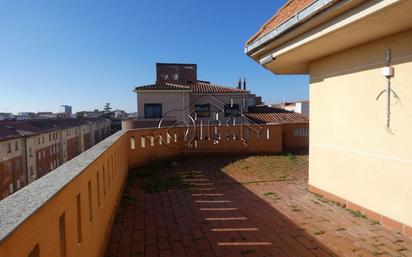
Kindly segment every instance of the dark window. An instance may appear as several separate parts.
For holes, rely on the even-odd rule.
[[[226,104],[224,107],[224,113],[225,117],[239,117],[240,115],[240,109],[238,104],[234,104],[230,105],[231,104]]]
[[[162,104],[145,104],[144,106],[144,110],[145,118],[162,118]]]
[[[210,104],[196,104],[195,107],[195,111],[198,117],[210,117]]]
[[[18,160],[15,160],[15,169],[16,171],[20,171],[20,160],[16,159]]]
[[[10,160],[7,162],[8,166],[8,172],[10,176],[13,172],[13,161]]]

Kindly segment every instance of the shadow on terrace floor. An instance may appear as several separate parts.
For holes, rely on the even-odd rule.
[[[306,191],[307,175],[307,156],[271,156],[233,157],[229,156],[211,157],[189,157],[156,163],[130,171],[126,188],[120,204],[105,257],[138,256],[220,256],[224,257],[237,256],[267,257],[272,256],[367,256],[377,255],[396,256],[407,256],[410,241],[400,236],[375,226],[362,217],[356,217],[339,207]],[[357,238],[357,233],[366,236]],[[391,242],[380,242],[384,239]],[[372,243],[377,243],[382,249]]]

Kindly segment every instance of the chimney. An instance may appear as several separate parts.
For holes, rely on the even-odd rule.
[[[242,82],[241,78],[239,78],[238,85],[238,89],[241,89]]]
[[[244,77],[243,84],[243,89],[246,90],[246,77]]]

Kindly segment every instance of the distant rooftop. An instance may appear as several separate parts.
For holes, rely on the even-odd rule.
[[[261,105],[255,105],[257,106],[249,107],[248,112],[252,113],[289,113],[292,112],[281,108],[271,107],[273,106]]]
[[[5,140],[26,136],[34,135],[48,132],[63,128],[68,128],[78,126],[84,124],[88,124],[92,123],[107,120],[103,117],[98,118],[92,118],[70,119],[59,119],[37,120],[13,121],[0,121],[0,141]]]
[[[297,104],[298,103],[309,103],[309,100],[297,100],[299,101],[295,101],[283,102],[274,104],[271,106],[277,107],[281,107],[279,108],[283,107],[288,106],[293,106]]]

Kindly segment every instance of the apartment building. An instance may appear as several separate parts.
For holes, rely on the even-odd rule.
[[[6,197],[9,193],[19,189],[26,184],[26,175],[24,167],[25,165],[25,153],[24,140],[19,132],[13,129],[6,126],[0,126],[0,134],[4,137],[0,139],[0,199]]]
[[[229,124],[236,124],[245,123],[246,119],[243,113],[247,113],[250,107],[254,106],[259,99],[246,88],[246,80],[239,80],[237,87],[228,87],[197,79],[197,64],[184,64],[156,63],[157,79],[155,84],[139,86],[134,89],[137,94],[137,105],[138,115],[136,123],[134,127],[155,127],[159,125],[172,124],[188,124],[199,123],[205,125],[210,123]]]
[[[80,145],[80,131],[79,126],[72,126],[71,122],[67,122],[69,123],[67,124],[62,125],[60,132],[61,145],[61,154],[60,159],[61,157],[62,162],[66,162],[72,159],[76,156],[81,152]]]
[[[15,116],[11,113],[1,113],[0,111],[0,121],[3,120],[10,120],[14,119]]]
[[[5,122],[0,122],[0,189],[1,199],[14,192],[24,186],[45,175],[63,163],[68,161],[97,143],[111,134],[110,131],[111,121],[101,118],[99,119],[78,119],[56,120],[33,120],[27,121]]]
[[[292,142],[283,146],[283,150],[291,152],[308,152],[309,120],[305,115],[283,109],[266,106],[261,104],[261,98],[251,93],[246,87],[246,79],[239,79],[237,87],[222,86],[205,81],[197,80],[197,64],[160,64],[156,65],[157,71],[157,80],[155,84],[139,86],[134,89],[137,94],[137,101],[138,117],[123,121],[122,126],[124,130],[136,128],[159,127],[192,126],[195,137],[200,140],[210,140],[223,137],[240,138],[240,132],[235,135],[221,135],[216,128],[221,126],[248,125],[280,125],[283,131],[282,142]]]
[[[410,188],[412,181],[412,142],[410,134],[412,123],[412,79],[410,75],[412,67],[412,20],[411,16],[412,0],[385,0],[381,1],[365,0],[344,1],[326,0],[291,0],[278,10],[246,44],[245,53],[274,74],[308,74],[310,78],[310,134],[309,189],[344,205],[405,234],[412,234],[412,192]]]

